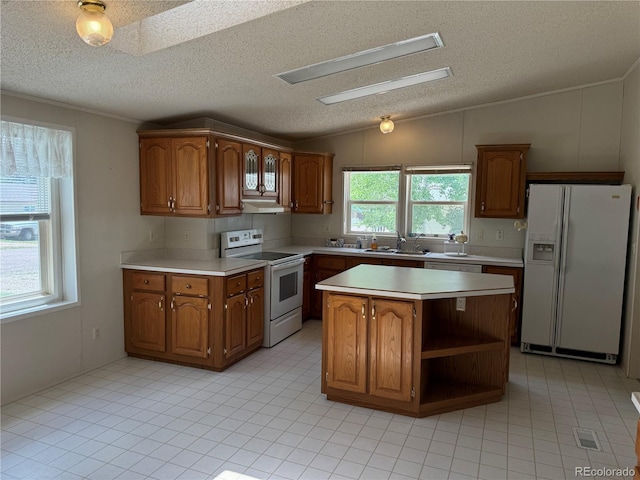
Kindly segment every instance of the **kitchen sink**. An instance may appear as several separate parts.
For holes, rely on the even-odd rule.
[[[422,256],[427,256],[430,252],[412,251],[403,251],[395,249],[379,249],[375,250],[371,249],[365,249],[364,251],[368,253],[385,253],[389,254],[389,253],[401,255]]]

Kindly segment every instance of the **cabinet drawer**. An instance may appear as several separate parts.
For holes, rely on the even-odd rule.
[[[199,296],[208,297],[208,278],[175,275],[172,278],[172,292],[176,294]]]
[[[327,269],[342,270],[346,269],[346,257],[330,256],[318,256],[316,262],[317,260],[317,267],[320,268]]]
[[[226,280],[226,288],[228,297],[234,296],[245,292],[247,288],[247,284],[246,275],[243,274],[230,277]]]
[[[264,285],[264,269],[252,271],[247,274],[247,285],[249,289],[254,289],[260,287]]]
[[[156,273],[158,274],[150,273],[142,273],[134,272],[132,275],[132,288],[136,290],[165,291],[165,274]]]

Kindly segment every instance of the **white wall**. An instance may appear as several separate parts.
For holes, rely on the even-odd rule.
[[[624,85],[620,155],[621,169],[625,169],[625,182],[633,185],[634,192],[632,206],[632,219],[629,238],[629,260],[627,266],[627,280],[624,329],[622,352],[622,365],[627,375],[632,378],[640,378],[640,282],[637,277],[640,272],[640,264],[637,253],[638,244],[640,240],[640,222],[638,208],[638,204],[640,192],[640,60],[625,78]]]
[[[42,314],[1,325],[1,400],[3,404],[39,390],[124,356],[122,289],[121,271],[119,267],[121,250],[164,247],[164,218],[139,215],[139,175],[136,124],[43,102],[2,94],[1,99],[2,115],[76,128],[75,143],[76,147],[75,170],[79,279],[81,305],[51,314]],[[101,328],[101,339],[92,341],[92,327]],[[156,242],[148,242],[150,228],[159,236]]]
[[[294,215],[292,221],[292,234],[296,241],[312,243],[313,239],[342,236],[342,217],[343,193],[341,168],[345,165],[437,164],[476,163],[476,144],[531,143],[528,159],[528,171],[598,171],[619,170],[620,129],[622,113],[622,80],[608,83],[450,113],[396,122],[396,128],[391,134],[383,135],[376,124],[368,129],[296,143],[295,149],[335,152],[333,178],[334,213],[326,216],[306,215]],[[473,245],[483,246],[524,248],[525,231],[517,232],[513,227],[513,220],[471,218],[470,240]],[[495,234],[498,229],[504,231],[504,241],[498,241]],[[478,241],[476,234],[481,229],[484,238]],[[322,225],[329,225],[329,233],[323,232]]]

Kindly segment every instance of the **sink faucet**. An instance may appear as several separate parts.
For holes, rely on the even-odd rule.
[[[397,240],[396,247],[399,252],[402,248],[402,243],[406,243],[406,239],[397,231]]]
[[[420,237],[424,237],[425,235],[424,233],[420,233],[416,235],[414,239],[414,245],[413,250],[414,252],[418,250],[419,247],[422,247],[416,243]]]

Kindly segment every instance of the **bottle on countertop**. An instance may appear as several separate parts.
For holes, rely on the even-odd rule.
[[[356,248],[358,249],[362,249],[362,241],[361,237],[357,237],[356,244]]]
[[[376,235],[374,234],[371,241],[371,249],[373,250],[377,250],[378,246],[377,239]]]

